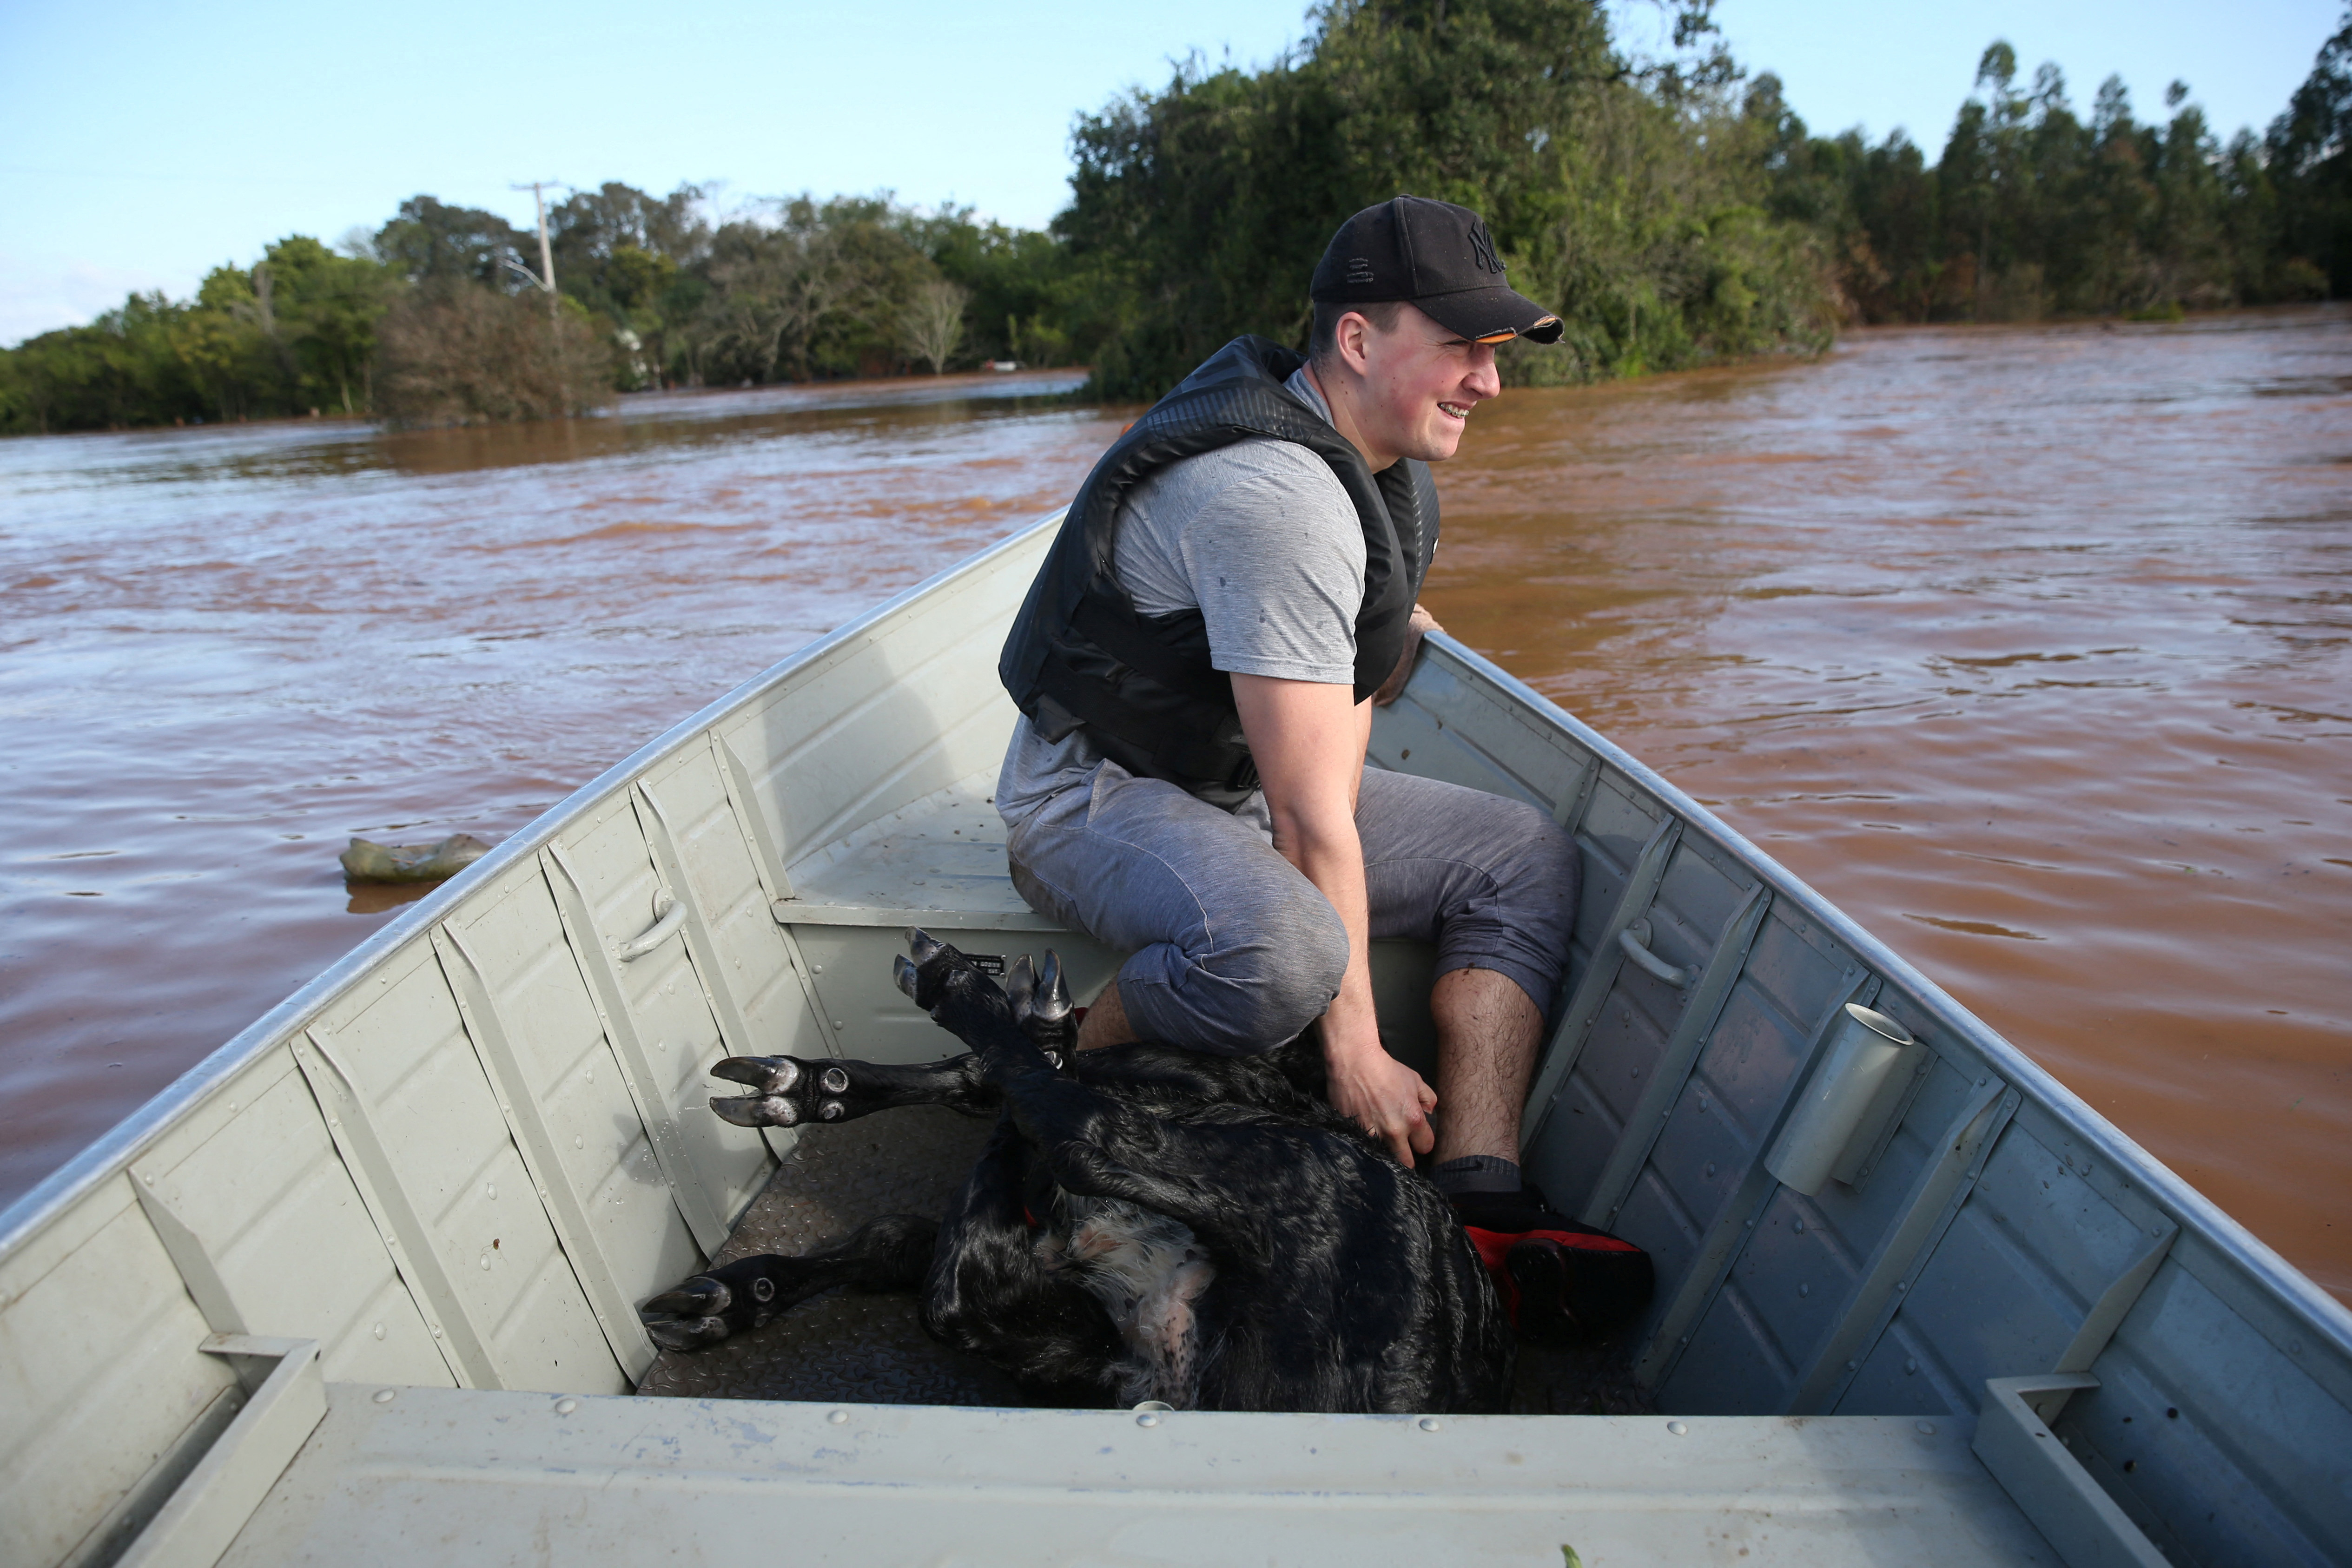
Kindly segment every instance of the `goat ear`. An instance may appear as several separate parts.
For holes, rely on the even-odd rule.
[[[919,977],[916,966],[904,956],[894,956],[893,965],[894,979],[898,988],[910,998],[918,998]]]
[[[1036,976],[1029,956],[1024,953],[1014,960],[1005,983],[1005,989],[1016,1021],[1025,1020],[1032,1009],[1034,998],[1037,989]]]
[[[1038,1016],[1049,1021],[1057,1021],[1068,1016],[1072,1010],[1071,998],[1062,974],[1057,954],[1048,948],[1037,981],[1038,1001],[1034,1009]]]
[[[906,936],[914,963],[919,965],[926,963],[944,949],[946,945],[918,926],[906,929]]]

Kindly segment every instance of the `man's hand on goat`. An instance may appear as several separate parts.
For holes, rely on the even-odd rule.
[[[1415,1071],[1388,1054],[1374,1037],[1370,1048],[1337,1046],[1327,1037],[1328,1100],[1334,1109],[1360,1124],[1375,1139],[1385,1142],[1402,1165],[1412,1166],[1414,1155],[1427,1153],[1434,1146],[1434,1134],[1426,1118],[1438,1103],[1435,1093]]]

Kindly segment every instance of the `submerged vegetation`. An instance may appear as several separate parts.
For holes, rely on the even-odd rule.
[[[98,320],[0,350],[0,432],[58,431],[335,412],[430,424],[572,413],[635,387],[731,385],[966,368],[991,361],[1092,365],[1099,395],[1148,399],[1236,331],[1304,340],[1304,278],[1341,218],[1402,190],[1463,202],[1486,214],[1518,287],[1565,317],[1567,350],[1507,355],[1514,381],[1596,380],[1769,352],[1816,350],[1845,322],[2028,319],[2053,314],[2177,315],[2184,310],[2352,293],[2352,10],[2268,131],[2220,139],[2181,82],[2168,89],[2164,120],[2137,120],[2121,79],[2109,77],[2082,118],[2054,66],[2021,80],[2014,50],[1994,43],[1935,163],[1904,134],[1816,136],[1786,107],[1776,78],[1747,75],[1710,37],[1709,0],[1682,0],[1667,58],[1634,58],[1592,0],[1328,0],[1293,54],[1262,71],[1182,66],[1163,89],[1128,95],[1077,120],[1071,204],[1041,233],[861,196],[761,200],[724,213],[695,185],[659,197],[613,183],[549,209],[554,293],[538,274],[539,242],[496,214],[417,195],[374,233],[281,239],[250,267],[219,267],[189,301],[138,294]]]

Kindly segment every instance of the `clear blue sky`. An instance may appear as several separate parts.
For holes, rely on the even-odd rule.
[[[911,203],[965,203],[1008,223],[1040,226],[1064,201],[1071,119],[1129,87],[1164,83],[1169,61],[1189,51],[1264,64],[1305,31],[1297,0],[1140,5],[1129,0],[875,0],[867,5],[718,2],[675,11],[586,0],[559,7],[422,0],[381,8],[258,0],[216,11],[142,0],[0,0],[0,344],[88,318],[138,287],[186,295],[211,265],[251,262],[268,240],[299,231],[332,241],[353,225],[374,227],[419,191],[529,221],[531,201],[511,180],[622,181],[660,193],[683,181],[719,182],[726,203],[779,193],[894,191]],[[2342,13],[2334,0],[1990,0],[1968,7],[1896,0],[1721,0],[1719,20],[1741,61],[1781,75],[1792,104],[1816,130],[1906,128],[1934,154],[1990,39],[2008,37],[2027,72],[2045,58],[2062,65],[2080,107],[2111,69],[2122,72],[2143,115],[2159,113],[2166,83],[2183,77],[2224,132],[2275,115]],[[1632,37],[1655,35],[1657,10],[1641,0],[1614,0]]]

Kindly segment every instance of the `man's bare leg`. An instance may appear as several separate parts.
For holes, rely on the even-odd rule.
[[[1129,1023],[1120,1000],[1117,982],[1114,978],[1088,1008],[1081,1023],[1076,1047],[1086,1050],[1134,1042],[1141,1039]]]
[[[1543,1019],[1541,1011],[1514,980],[1496,971],[1463,967],[1442,976],[1432,991],[1431,1007],[1438,1036],[1436,1162],[1482,1155],[1518,1161],[1521,1113],[1532,1075]]]

